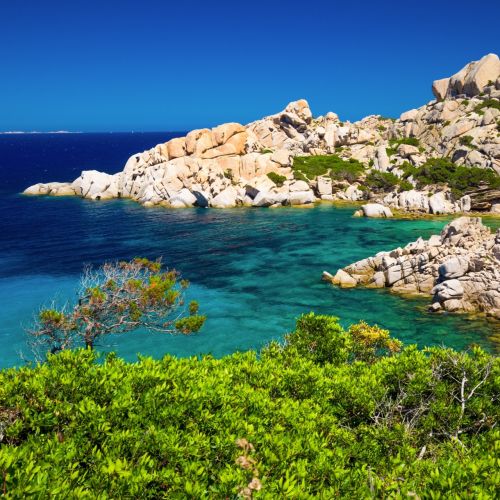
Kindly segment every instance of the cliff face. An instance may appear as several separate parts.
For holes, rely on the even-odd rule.
[[[334,112],[314,119],[306,100],[299,100],[291,103],[281,112],[246,125],[227,123],[211,129],[193,130],[184,137],[174,139],[132,156],[126,163],[123,172],[113,175],[86,170],[72,184],[62,183],[37,184],[27,189],[24,194],[75,195],[93,199],[131,198],[147,206],[160,204],[173,207],[198,206],[229,207],[240,205],[262,206],[311,203],[319,199],[336,199],[359,200],[368,196],[363,187],[363,176],[355,182],[342,181],[332,182],[329,177],[300,179],[294,178],[293,159],[297,156],[336,154],[345,160],[358,161],[365,165],[365,176],[372,172],[391,173],[398,177],[403,175],[402,167],[409,164],[418,167],[431,158],[447,157],[458,165],[483,168],[500,174],[500,61],[496,55],[490,54],[479,61],[470,63],[454,76],[434,82],[433,91],[439,99],[419,108],[404,112],[397,121],[373,115],[354,123],[342,122]],[[446,188],[440,187],[441,197],[440,211],[455,212],[473,208],[489,210],[500,200],[500,192],[486,188],[470,200],[455,200]],[[395,188],[377,197],[389,205],[410,210],[433,211],[425,200],[437,190],[416,194],[406,186],[406,190]],[[400,140],[412,137],[412,141]]]
[[[352,287],[360,285],[376,288],[388,287],[397,293],[422,294],[432,297],[431,311],[451,311],[471,312],[480,311],[500,320],[500,229],[494,234],[483,225],[480,218],[460,217],[447,225],[439,235],[434,235],[428,240],[419,239],[401,248],[386,252],[381,252],[376,255],[352,264],[338,271],[334,277],[325,272],[324,278],[342,287]]]

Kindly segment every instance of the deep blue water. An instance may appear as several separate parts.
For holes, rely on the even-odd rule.
[[[123,200],[96,202],[74,198],[26,197],[18,194],[25,187],[36,182],[74,180],[84,168],[118,172],[131,154],[151,147],[173,136],[166,133],[130,134],[93,134],[0,136],[0,294],[0,366],[19,364],[19,351],[26,352],[24,330],[39,307],[50,304],[53,299],[61,303],[75,298],[74,290],[84,263],[99,264],[106,260],[128,259],[138,255],[153,258],[161,256],[166,264],[181,271],[192,283],[189,294],[199,301],[208,321],[200,334],[190,337],[174,337],[145,333],[132,333],[111,339],[109,347],[128,359],[135,359],[138,352],[158,357],[167,352],[184,355],[210,352],[217,356],[236,351],[260,346],[290,330],[299,314],[312,310],[339,316],[345,325],[363,319],[390,329],[397,338],[420,345],[443,344],[461,348],[477,343],[489,349],[496,348],[491,336],[498,335],[497,325],[482,319],[472,319],[466,316],[432,315],[425,311],[426,300],[406,300],[382,290],[341,290],[320,281],[322,270],[333,271],[353,261],[437,232],[447,222],[443,219],[410,221],[394,220],[370,220],[352,217],[353,207],[338,208],[323,204],[315,208],[245,209],[224,210],[204,209],[169,210],[162,208],[146,209],[131,201]]]

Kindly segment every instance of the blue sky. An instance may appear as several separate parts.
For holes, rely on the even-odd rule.
[[[449,76],[468,62],[490,52],[500,53],[500,2],[486,0],[477,5],[456,1],[381,2],[293,1],[202,2],[136,1],[93,1],[11,0],[0,4],[2,60],[0,75],[0,130],[148,131],[183,130],[231,121],[248,122],[281,109],[291,100],[307,98],[315,115],[335,110],[342,119],[354,120],[373,113],[396,117],[403,111],[423,104],[432,98],[430,86],[433,79]]]

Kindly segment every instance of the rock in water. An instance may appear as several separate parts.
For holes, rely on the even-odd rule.
[[[443,310],[462,312],[481,312],[500,320],[500,228],[494,235],[482,222],[480,218],[461,217],[446,225],[440,235],[435,235],[425,241],[420,238],[404,247],[381,253],[354,263],[338,271],[331,281],[342,286],[351,286],[362,285],[376,287],[389,287],[396,292],[428,295],[432,297],[432,311]]]
[[[368,204],[362,205],[361,209],[363,214],[365,217],[384,218],[393,217],[391,210],[387,207],[381,204],[375,203],[370,203]]]

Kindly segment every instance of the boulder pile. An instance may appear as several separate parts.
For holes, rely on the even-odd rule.
[[[334,277],[326,272],[323,278],[342,287],[366,286],[376,288],[389,287],[392,291],[404,294],[423,294],[432,297],[431,311],[470,312],[481,312],[500,320],[500,229],[494,234],[482,222],[480,218],[463,216],[446,225],[440,234],[431,236],[428,240],[419,239],[405,246],[364,259],[337,271]]]
[[[129,158],[122,172],[112,175],[93,170],[84,172],[72,183],[55,182],[31,186],[23,192],[30,195],[75,195],[95,200],[124,197],[133,199],[146,206],[159,205],[177,208],[195,206],[225,208],[241,205],[254,206],[302,205],[321,200],[369,201],[402,210],[439,214],[484,210],[498,211],[500,206],[500,190],[482,186],[459,198],[445,184],[420,188],[412,177],[405,179],[404,187],[394,185],[372,193],[363,183],[370,173],[388,174],[402,180],[405,166],[421,167],[429,159],[446,157],[459,166],[476,167],[500,174],[500,59],[494,54],[488,54],[479,61],[471,62],[453,76],[434,82],[433,89],[437,99],[420,108],[405,112],[396,120],[373,115],[353,123],[341,121],[333,112],[314,118],[307,102],[303,99],[289,103],[283,111],[248,124],[227,123],[214,128],[193,130],[184,137],[175,138]],[[333,178],[327,174],[313,178],[294,175],[294,158],[298,156],[333,155],[347,161],[361,162],[367,171],[357,180]]]

